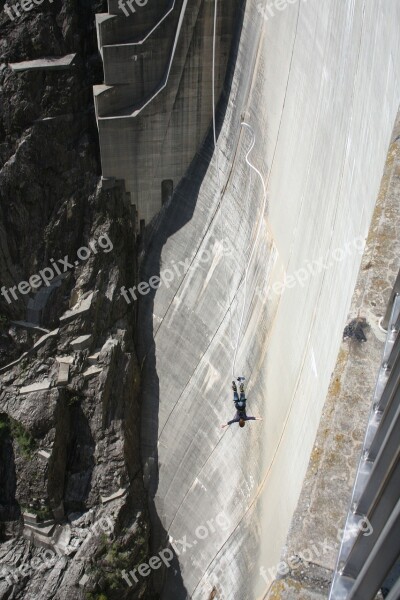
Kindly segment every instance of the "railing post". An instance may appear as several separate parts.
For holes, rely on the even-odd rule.
[[[386,313],[382,322],[382,327],[386,330],[387,330],[393,306],[393,301],[394,303],[395,296],[400,294],[400,272],[399,270],[395,284],[393,288],[387,308]]]
[[[361,457],[353,491],[351,506],[347,519],[330,593],[329,600],[373,600],[376,594],[399,555],[400,549],[400,502],[399,498],[400,472],[400,450],[399,446],[400,412],[400,271],[389,300],[386,314],[382,324],[387,330],[383,359],[379,371]],[[367,519],[372,531],[367,537],[359,530],[359,523]],[[357,533],[356,537],[350,535],[355,529]],[[396,587],[400,585],[400,577]]]

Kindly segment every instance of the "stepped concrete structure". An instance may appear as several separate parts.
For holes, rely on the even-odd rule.
[[[168,536],[175,549],[175,562],[157,583],[165,600],[185,598],[244,600],[263,599],[269,590],[259,568],[278,564],[300,494],[336,360],[375,205],[400,98],[400,6],[397,0],[316,0],[280,2],[218,2],[216,79],[218,92],[223,89],[217,112],[218,150],[214,146],[210,128],[211,61],[214,1],[196,0],[186,4],[183,0],[156,7],[151,1],[129,18],[118,13],[115,3],[109,3],[109,12],[97,21],[105,69],[105,85],[94,89],[104,177],[123,180],[140,217],[148,225],[142,238],[140,281],[162,276],[162,284],[139,298],[138,341],[143,378],[142,454],[153,520],[153,549],[156,554]],[[234,412],[230,388],[232,375],[246,375],[249,413],[263,415],[263,421],[225,430],[219,428]]]
[[[203,141],[209,126],[212,113],[212,72],[213,4],[202,0],[163,0],[159,2],[149,2],[127,16],[116,0],[108,0],[108,13],[98,15],[97,23],[98,41],[104,65],[104,85],[95,86],[94,91],[97,120],[99,131],[103,177],[124,180],[131,204],[136,207],[138,223],[148,223],[170,197]],[[223,12],[218,20],[215,79],[217,98],[221,93],[239,0],[224,0],[221,4]]]

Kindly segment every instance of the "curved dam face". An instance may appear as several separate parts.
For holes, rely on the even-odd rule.
[[[155,531],[154,550],[160,549],[156,521],[174,541],[178,568],[166,570],[163,598],[261,599],[267,591],[258,569],[276,565],[296,506],[335,361],[361,259],[400,98],[400,50],[398,32],[400,6],[397,0],[301,0],[286,4],[284,9],[249,1],[243,5],[224,89],[217,112],[218,150],[214,150],[211,131],[172,196],[152,222],[143,241],[140,278],[145,282],[158,275],[163,281],[158,289],[139,298],[139,317],[143,399],[142,448],[147,487],[152,501]],[[234,416],[231,388],[232,375],[245,375],[249,414],[263,416],[263,421],[221,430],[220,425]]]

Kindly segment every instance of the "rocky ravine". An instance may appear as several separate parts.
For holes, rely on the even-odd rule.
[[[95,41],[94,14],[105,8],[101,2],[58,1],[46,2],[12,23],[1,8],[0,17],[0,281],[6,290],[57,263],[63,274],[31,294],[16,293],[17,299],[0,297],[0,599],[97,599],[156,597],[146,589],[146,579],[129,589],[119,571],[133,568],[148,555],[149,530],[139,451],[139,395],[140,373],[134,346],[135,314],[119,295],[120,286],[134,283],[136,275],[134,229],[123,190],[100,188],[98,149],[91,86],[103,79]],[[13,72],[8,63],[77,53],[74,68],[63,71],[37,71]],[[56,551],[55,559],[43,559],[43,547]],[[89,249],[85,254],[78,250],[84,246]]]

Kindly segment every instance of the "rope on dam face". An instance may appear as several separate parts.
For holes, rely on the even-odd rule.
[[[247,123],[243,121],[240,125],[248,128],[252,134],[252,141],[249,150],[247,151],[245,159],[250,168],[254,170],[259,177],[263,188],[263,205],[258,224],[256,235],[245,271],[244,286],[244,296],[242,309],[237,336],[235,350],[232,365],[232,375],[235,376],[235,368],[241,330],[242,330],[247,297],[247,284],[248,274],[257,244],[262,222],[266,207],[267,199],[267,193],[265,183],[261,173],[249,160],[249,156],[253,149],[255,144],[255,136],[253,128]]]

